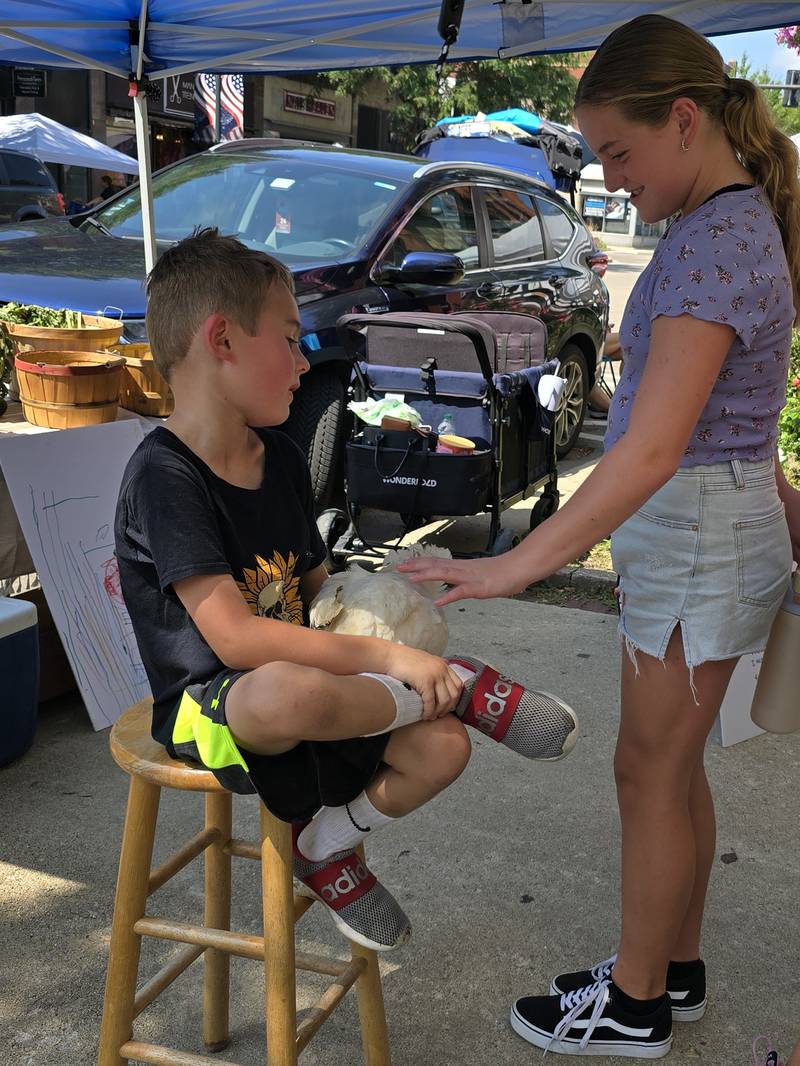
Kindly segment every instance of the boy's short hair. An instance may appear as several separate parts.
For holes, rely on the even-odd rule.
[[[169,380],[173,367],[184,359],[199,327],[210,314],[221,313],[231,318],[249,334],[254,336],[270,290],[278,282],[294,292],[292,274],[282,263],[265,253],[249,248],[233,237],[221,235],[217,227],[197,229],[192,235],[178,242],[161,255],[148,277],[146,325],[154,361],[163,376]]]

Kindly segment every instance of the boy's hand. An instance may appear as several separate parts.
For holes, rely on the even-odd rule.
[[[463,690],[463,683],[444,660],[426,652],[400,645],[392,645],[384,669],[385,673],[411,686],[421,697],[423,704],[422,720],[432,720],[442,717],[454,709]]]

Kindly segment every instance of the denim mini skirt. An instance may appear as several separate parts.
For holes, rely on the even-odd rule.
[[[771,624],[791,580],[792,550],[783,505],[778,496],[773,459],[748,462],[739,459],[681,469],[611,536],[611,549],[614,566],[620,576],[620,634],[635,665],[637,650],[663,661],[672,631],[680,624],[685,661],[690,670],[706,661],[716,661],[764,651]]]

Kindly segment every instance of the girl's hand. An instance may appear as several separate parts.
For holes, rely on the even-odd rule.
[[[452,587],[435,601],[439,607],[466,598],[487,598],[509,596],[523,590],[528,583],[511,558],[513,552],[501,557],[469,560],[451,560],[426,557],[405,562],[397,567],[398,571],[410,574],[413,584],[434,580],[442,581]]]

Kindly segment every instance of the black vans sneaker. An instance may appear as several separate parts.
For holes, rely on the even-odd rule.
[[[667,991],[671,1002],[673,1022],[692,1022],[703,1018],[707,1005],[705,964],[699,959],[697,965],[691,968],[688,964],[670,964],[667,975]],[[590,969],[560,974],[552,980],[550,987],[551,994],[562,995],[601,980],[609,980],[617,957],[615,954]]]
[[[672,1023],[668,997],[664,995],[653,1010],[643,1014],[630,1012],[622,1006],[616,987],[607,979],[563,995],[528,997],[517,1000],[511,1011],[511,1027],[528,1042],[549,1052],[570,1055],[619,1056],[644,1059],[661,1058],[669,1053],[672,1043]]]

